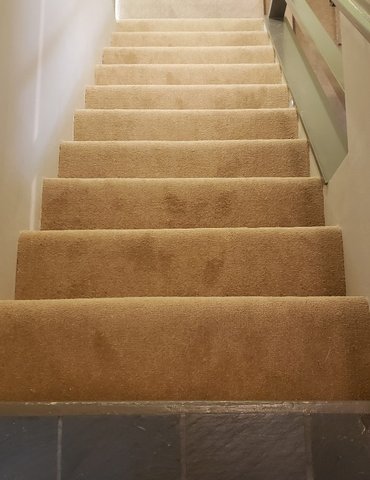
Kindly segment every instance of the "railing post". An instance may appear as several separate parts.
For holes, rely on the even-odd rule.
[[[284,18],[287,5],[286,0],[272,0],[270,6],[270,8],[268,16],[270,19],[281,20],[281,22]]]
[[[120,19],[120,0],[114,0],[115,17],[115,20],[118,22]]]
[[[342,80],[339,50],[309,8],[306,0],[273,0],[266,23],[269,32],[287,82],[293,97],[316,159],[325,182],[329,181],[347,154],[347,134],[345,126],[339,121],[337,112],[326,96],[319,81],[304,55],[289,22],[284,18],[287,5],[300,25],[312,36],[320,53],[328,63],[328,67],[334,71],[339,85],[343,84]]]

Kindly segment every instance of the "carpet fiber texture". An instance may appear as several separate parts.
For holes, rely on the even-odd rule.
[[[308,145],[306,141],[301,139],[284,140],[278,139],[262,140],[232,141],[137,141],[122,142],[116,141],[102,141],[68,142],[62,143],[60,150],[59,177],[95,178],[106,177],[149,178],[187,178],[191,171],[191,178],[218,177],[304,177],[309,174]]]
[[[258,31],[246,32],[248,31],[222,32],[174,32],[170,33],[162,32],[119,32],[113,33],[112,38],[111,46],[116,47],[139,47],[143,46],[164,47],[176,47],[191,46],[195,47],[218,46],[241,46],[264,45],[269,45],[269,40],[268,35],[262,31]]]
[[[269,108],[287,108],[289,103],[288,88],[284,85],[274,84],[270,85],[214,85],[200,86],[196,85],[182,86],[154,86],[150,85],[138,86],[96,86],[88,87],[86,91],[86,108],[97,109],[204,109],[246,109]]]
[[[234,19],[222,19],[218,18],[208,19],[203,18],[177,19],[166,18],[164,19],[128,19],[117,23],[117,32],[176,32],[200,32],[209,31],[214,32],[237,31],[263,31],[264,25],[263,19],[248,18]]]
[[[17,285],[16,294],[18,299],[68,298],[142,296],[214,296],[263,295],[268,296],[293,295],[345,295],[341,231],[334,227],[290,228],[266,228],[262,229],[240,228],[121,230],[48,231],[22,233],[19,243]]]
[[[266,139],[279,138],[288,139],[297,137],[297,117],[295,109],[291,108],[278,109],[196,110],[161,110],[151,109],[123,110],[119,109],[111,110],[81,110],[76,112],[75,117],[74,132],[75,140],[85,141],[100,140],[124,140],[128,141],[139,140],[183,140],[223,140]]]
[[[48,179],[44,184],[42,215],[42,230],[94,229],[144,229],[177,228],[278,227],[312,226],[324,224],[322,183],[320,179],[268,178],[264,179],[254,178],[211,178],[207,179]]]
[[[220,64],[172,64],[158,65],[150,64],[138,65],[134,64],[120,65],[100,65],[96,67],[96,84],[101,85],[184,85],[235,84],[266,84],[281,83],[282,79],[281,72],[278,65],[272,63],[270,64],[230,64],[226,65]]]
[[[96,67],[96,84],[86,88],[86,108],[75,113],[74,140],[60,144],[59,178],[44,179],[41,230],[20,233],[15,300],[0,302],[0,401],[46,401],[235,400],[239,401],[370,400],[370,315],[366,299],[346,296],[341,228],[325,226],[322,183],[320,178],[309,178],[309,152],[307,140],[298,138],[298,120],[261,19],[151,19],[120,21],[109,45],[104,51],[103,64]]]
[[[263,63],[269,63],[274,61],[274,53],[271,46],[250,46],[248,47],[108,47],[104,50],[103,57],[103,64],[166,64],[170,63],[185,64],[209,64],[229,64],[250,63],[254,64]]]
[[[344,297],[278,298],[233,297],[225,298],[174,298],[34,301],[4,302],[1,307],[0,390],[3,401],[58,401],[191,400],[308,400],[352,400],[370,398],[370,358],[368,346],[370,341],[368,305],[365,299]]]

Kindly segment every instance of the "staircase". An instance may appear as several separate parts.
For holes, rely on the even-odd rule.
[[[86,109],[76,112],[74,141],[61,144],[59,178],[44,181],[41,231],[20,234],[15,301],[0,302],[0,400],[5,401],[262,400],[362,400],[370,398],[370,315],[366,298],[346,297],[341,229],[324,226],[322,182],[317,178],[309,178],[308,142],[298,138],[297,111],[289,106],[289,94],[261,19],[159,19],[121,21],[96,71],[96,85],[86,88]]]

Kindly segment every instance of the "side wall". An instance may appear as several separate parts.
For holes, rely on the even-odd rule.
[[[348,155],[325,189],[326,211],[327,224],[340,225],[343,230],[347,291],[348,295],[364,295],[370,298],[370,98],[369,94],[370,76],[370,44],[350,23],[346,18],[342,17],[341,21],[343,44],[343,59],[346,95],[346,103],[349,149]]]
[[[220,17],[263,17],[263,0],[163,0],[121,0],[120,13],[121,18],[154,18],[167,17],[188,18],[211,17],[217,18]]]
[[[94,66],[100,61],[102,48],[109,40],[109,35],[114,27],[114,0],[12,0],[0,2],[0,121],[0,298],[13,298],[17,242],[20,229],[38,229],[42,181],[43,177],[56,176],[57,172],[58,151],[60,142],[72,138],[73,116],[74,109],[83,106],[85,84],[93,82]]]

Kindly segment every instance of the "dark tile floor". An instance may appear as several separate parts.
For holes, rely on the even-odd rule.
[[[325,480],[329,479],[342,480],[370,480],[370,415],[344,415],[332,414],[330,415],[317,415],[313,416],[311,425],[312,451],[313,465],[315,476],[315,480]]]
[[[249,413],[245,414],[220,414],[83,416],[53,417],[0,417],[0,480],[72,480],[76,479],[103,480],[281,480],[370,480],[370,415],[339,414]]]
[[[130,416],[109,416],[107,417],[67,417],[63,419],[62,458],[62,479],[71,480],[86,478],[90,480],[98,480],[108,478],[113,480],[132,479],[154,480],[175,479],[180,478],[180,445],[179,422],[177,417],[169,416],[165,417],[155,416],[150,417]]]
[[[58,420],[54,418],[37,417],[15,418],[0,418],[0,480],[48,480],[57,478],[57,452],[58,430]]]
[[[306,480],[306,466],[304,424],[303,416],[295,415],[251,414],[247,415],[189,415],[186,419],[186,478],[193,480],[218,480],[257,479],[270,480],[274,479],[295,480]]]

